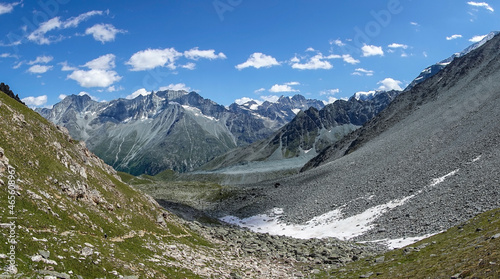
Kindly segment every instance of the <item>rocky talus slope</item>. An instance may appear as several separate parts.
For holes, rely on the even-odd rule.
[[[342,219],[377,212],[366,227],[366,231],[357,239],[370,240],[416,236],[440,232],[487,210],[499,207],[500,174],[497,170],[500,163],[500,124],[500,36],[496,36],[481,47],[462,57],[457,58],[437,74],[400,95],[383,111],[363,126],[319,154],[305,166],[302,173],[263,184],[248,185],[233,201],[228,203],[220,216],[227,214],[245,217],[270,212],[274,207],[283,209],[285,221],[295,223],[303,223],[323,214],[340,209]]]

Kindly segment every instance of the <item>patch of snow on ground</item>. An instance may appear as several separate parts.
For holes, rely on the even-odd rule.
[[[441,232],[437,232],[437,233],[426,234],[426,235],[415,237],[409,237],[394,239],[384,239],[373,241],[368,241],[374,243],[379,243],[385,245],[390,249],[396,249],[404,247],[412,244],[419,241],[437,234]]]
[[[373,228],[373,222],[384,213],[389,210],[403,204],[414,196],[409,196],[402,199],[389,201],[388,203],[372,207],[361,213],[344,219],[342,217],[342,209],[336,209],[314,218],[304,224],[286,224],[280,221],[280,217],[283,213],[282,209],[275,208],[269,215],[262,214],[242,219],[232,216],[228,216],[221,218],[222,221],[244,227],[256,232],[267,233],[274,235],[283,235],[302,239],[334,237],[339,239],[348,240],[363,234]]]
[[[263,233],[268,233],[272,235],[280,235],[303,239],[332,237],[344,240],[348,240],[361,235],[372,229],[374,225],[374,221],[387,211],[402,205],[411,199],[423,192],[423,188],[415,194],[399,199],[392,200],[386,203],[372,207],[359,214],[345,218],[343,218],[342,207],[336,209],[314,218],[303,224],[287,224],[282,222],[280,217],[284,214],[283,208],[274,208],[270,214],[261,214],[242,219],[232,216],[226,216],[220,219],[221,221],[247,228],[253,231]],[[375,241],[384,243],[389,247],[393,249],[408,245],[432,235],[423,235],[425,236],[396,239],[390,240],[386,239]],[[449,177],[458,173],[459,169],[457,169],[441,177],[432,180],[430,184],[424,188],[432,188],[443,182]],[[367,198],[372,199],[373,195]]]

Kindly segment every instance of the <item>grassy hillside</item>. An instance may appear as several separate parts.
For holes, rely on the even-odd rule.
[[[391,251],[385,254],[350,264],[344,268],[323,273],[317,278],[500,278],[500,209],[495,209],[484,213],[458,226],[404,248]]]
[[[295,268],[278,263],[265,263],[251,256],[241,259],[239,251],[233,251],[223,243],[197,233],[187,228],[186,223],[163,209],[155,200],[124,183],[114,170],[86,149],[84,144],[71,139],[63,129],[55,127],[39,115],[0,91],[0,266],[7,277],[13,273],[18,278],[40,278],[47,275],[62,278],[126,278],[229,278],[231,273],[249,275],[262,274],[262,268],[268,265],[267,275],[279,272],[286,274],[293,273]]]

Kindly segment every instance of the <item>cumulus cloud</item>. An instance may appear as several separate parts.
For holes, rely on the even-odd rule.
[[[0,15],[10,13],[14,10],[14,7],[22,3],[22,1],[18,1],[20,2],[8,3],[0,3]]]
[[[407,49],[408,47],[408,45],[395,43],[393,43],[387,46],[390,48],[398,48]]]
[[[341,39],[337,39],[335,40],[331,40],[329,41],[330,45],[333,45],[334,44],[340,47],[347,45],[340,40]]]
[[[115,55],[111,54],[107,54],[90,61],[83,65],[91,70],[83,70],[79,69],[75,70],[69,75],[67,77],[76,81],[80,84],[80,86],[88,88],[93,87],[109,87],[114,83],[120,81],[122,77],[118,75],[118,73],[112,70],[115,66]]]
[[[384,54],[383,50],[381,46],[367,45],[366,44],[361,48],[363,53],[362,55],[363,57],[376,56],[378,55],[383,56]]]
[[[52,69],[52,66],[42,65],[33,65],[28,69],[28,73],[29,72],[33,74],[41,74],[45,73],[51,69]]]
[[[257,53],[253,53],[247,60],[246,62],[236,65],[236,69],[241,70],[249,67],[253,67],[258,69],[261,68],[268,68],[274,66],[280,65],[280,64],[274,57],[258,52]]]
[[[212,59],[225,59],[227,58],[224,53],[220,52],[217,55],[213,49],[207,50],[201,50],[200,51],[198,47],[196,47],[184,52],[184,56],[189,59],[196,60],[201,59],[199,58]]]
[[[142,95],[142,96],[146,96],[152,93],[150,92],[149,92],[144,88],[142,88],[137,90],[131,94],[127,96],[126,95],[126,99],[134,99],[139,96]]]
[[[378,90],[386,91],[395,90],[402,90],[401,86],[402,82],[391,78],[386,78],[383,80],[378,82],[377,84],[380,84],[380,88],[379,86]]]
[[[184,65],[181,65],[181,68],[184,68],[190,70],[194,70],[196,68],[196,64],[192,62],[190,62]]]
[[[54,30],[59,29],[75,28],[82,22],[93,16],[98,15],[103,15],[105,11],[89,11],[89,12],[78,15],[80,16],[70,18],[66,20],[62,20],[58,17],[53,18],[41,24],[37,29],[27,36],[28,40],[36,43],[42,45],[46,44],[47,45],[59,41],[63,39],[63,35],[55,36],[53,35],[46,37],[47,33]]]
[[[190,87],[186,86],[186,84],[182,83],[179,83],[175,84],[170,84],[167,86],[160,87],[159,91],[173,90],[174,91],[184,91],[188,92],[192,91]]]
[[[167,67],[171,69],[176,69],[175,61],[183,54],[179,52],[172,48],[166,48],[164,49],[149,49],[137,52],[138,53],[133,54],[131,58],[126,63],[127,65],[131,65],[132,67],[131,71],[140,71],[153,69],[157,67]]]
[[[68,96],[65,94],[61,94],[57,97],[61,100],[63,100]]]
[[[332,95],[336,94],[340,92],[340,89],[328,89],[330,90],[326,90],[320,91],[320,95]]]
[[[114,83],[121,80],[121,77],[115,71],[111,71],[96,69],[92,69],[87,71],[83,70],[75,70],[72,74],[68,75],[68,78],[72,79],[78,82],[80,86],[88,88],[93,87],[106,87],[110,86]]]
[[[308,59],[310,60],[305,63],[300,63],[300,61],[294,62],[293,61],[292,68],[302,70],[309,70],[324,69],[328,69],[326,70],[333,68],[333,67],[329,61],[328,61],[324,59],[328,59],[328,57],[324,57],[322,54],[318,54]]]
[[[352,75],[365,76],[373,76],[374,72],[375,71],[369,70],[367,70],[363,68],[357,68],[352,74]]]
[[[475,43],[479,42],[484,39],[487,35],[477,35],[468,40],[471,42]]]
[[[243,98],[236,99],[234,102],[239,105],[242,105],[249,102],[255,102],[260,105],[260,104],[264,103],[262,101],[253,99],[248,97],[241,97]]]
[[[39,64],[41,63],[44,64],[51,62],[53,59],[53,57],[51,56],[38,56],[35,60],[30,61],[26,64],[30,65]]]
[[[460,38],[462,38],[462,35],[456,34],[453,35],[445,38],[447,39],[445,40],[452,40]]]
[[[47,95],[41,95],[43,96],[34,97],[32,96],[24,98],[21,100],[28,106],[41,106],[47,103]]]
[[[114,54],[108,54],[99,57],[86,63],[84,66],[90,69],[107,70],[115,68],[115,58],[116,58]]]
[[[360,63],[360,61],[356,59],[354,59],[351,55],[347,54],[346,55],[342,55],[342,58],[344,62],[354,65]]]
[[[292,86],[299,85],[301,84],[297,82],[288,82],[290,83],[280,84],[276,84],[272,86],[269,90],[269,92],[277,93],[282,92],[299,92],[299,90],[292,88]]]
[[[75,67],[73,67],[68,65],[67,61],[63,61],[65,62],[58,63],[62,66],[61,71],[74,71],[79,69]]]
[[[125,33],[128,31],[118,29],[113,26],[114,25],[108,24],[97,24],[87,29],[86,28],[85,34],[88,35],[92,35],[95,40],[100,42],[104,44],[104,43],[114,41],[116,37],[116,35],[121,33]]]
[[[469,1],[467,4],[471,6],[477,7],[481,7],[486,9],[491,12],[494,12],[494,10],[488,3],[484,2],[477,2]]]
[[[260,98],[264,101],[270,102],[272,103],[276,103],[279,99],[281,97],[274,95],[270,95],[266,96],[261,96]]]
[[[263,88],[260,88],[256,90],[255,89],[254,93],[258,94],[265,91],[267,89]]]
[[[338,99],[332,96],[329,96],[327,100],[322,102],[326,105],[333,103],[338,100]]]

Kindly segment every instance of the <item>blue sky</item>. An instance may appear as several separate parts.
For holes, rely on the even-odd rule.
[[[203,96],[225,105],[250,99],[261,100],[274,100],[281,95],[289,96],[301,94],[309,98],[331,101],[351,96],[356,92],[383,89],[404,88],[426,67],[462,50],[491,31],[500,29],[499,5],[494,1],[420,0],[351,0],[347,1],[305,0],[201,0],[194,1],[67,0],[0,0],[0,81],[5,82],[31,106],[49,107],[69,94],[88,94],[100,101],[125,98],[163,89],[184,89],[197,91]]]

